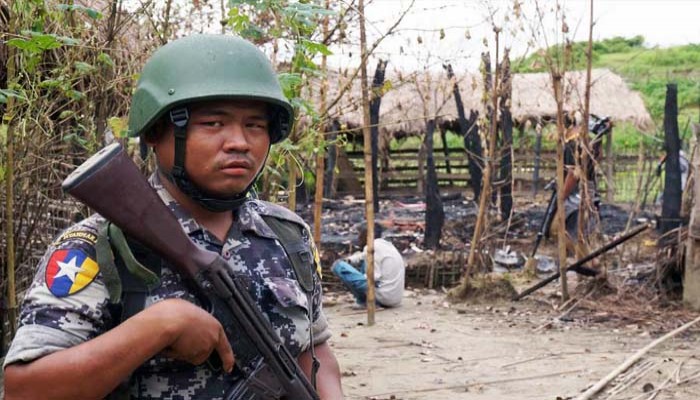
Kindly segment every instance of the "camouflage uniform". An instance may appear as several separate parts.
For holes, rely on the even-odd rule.
[[[17,362],[27,362],[94,338],[114,326],[116,317],[110,314],[108,289],[105,285],[103,274],[97,273],[95,244],[99,228],[106,222],[98,215],[94,215],[70,228],[51,245],[40,263],[39,268],[22,306],[20,326],[5,360],[5,365]],[[260,200],[249,200],[236,211],[236,218],[223,243],[202,227],[173,199],[160,183],[158,175],[154,174],[150,181],[162,199],[176,216],[192,241],[203,248],[216,252],[229,262],[232,273],[245,282],[251,294],[293,356],[297,356],[310,347],[308,299],[297,281],[292,266],[275,234],[260,216],[267,215],[303,224],[302,220],[287,209]],[[231,384],[231,377],[215,373],[205,366],[197,366],[156,355],[133,373],[130,390],[132,398],[147,399],[219,399]],[[197,304],[193,295],[188,292],[180,278],[165,264],[161,270],[161,285],[150,292],[146,300],[146,307],[166,298],[183,298]],[[318,282],[312,299],[314,313],[312,326],[315,345],[322,343],[331,336],[321,307],[321,290]],[[314,255],[313,243],[306,235],[307,241]],[[66,275],[73,275],[72,279],[66,281]],[[68,282],[68,288],[60,283]]]

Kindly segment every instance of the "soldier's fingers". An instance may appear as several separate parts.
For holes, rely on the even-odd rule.
[[[223,329],[222,327],[219,332],[219,339],[216,348],[222,362],[222,369],[228,373],[232,371],[234,364],[235,360],[234,355],[232,349]]]
[[[189,357],[188,361],[194,365],[200,365],[207,361],[208,357],[209,357],[209,353],[205,351],[194,354],[190,357]]]

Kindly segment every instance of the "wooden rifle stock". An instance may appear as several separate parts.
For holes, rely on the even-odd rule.
[[[190,241],[177,220],[146,180],[133,162],[122,149],[119,144],[113,144],[101,150],[80,166],[63,181],[62,189],[90,207],[105,218],[115,224],[127,234],[165,259],[172,262],[180,270],[187,271],[187,276],[194,277],[201,266],[210,264],[218,255],[199,248]]]

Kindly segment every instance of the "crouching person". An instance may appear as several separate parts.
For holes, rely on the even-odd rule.
[[[374,265],[375,295],[377,305],[384,307],[398,307],[402,302],[405,280],[405,263],[400,253],[392,243],[385,239],[381,238],[382,231],[380,226],[375,224],[374,255]],[[362,308],[366,307],[367,288],[368,288],[366,272],[367,240],[367,228],[366,224],[360,227],[358,239],[360,247],[363,247],[363,251],[354,254],[344,259],[338,260],[333,264],[332,271],[355,297],[357,307]]]

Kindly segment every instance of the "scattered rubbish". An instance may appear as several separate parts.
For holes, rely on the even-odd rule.
[[[501,273],[519,269],[523,267],[525,260],[523,256],[519,253],[510,249],[510,245],[502,249],[497,249],[492,257],[493,267],[493,271]]]

